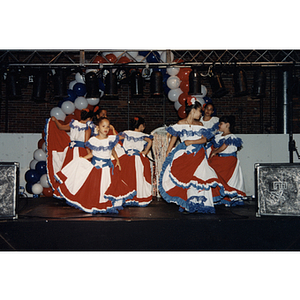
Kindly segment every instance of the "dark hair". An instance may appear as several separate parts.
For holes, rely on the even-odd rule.
[[[100,117],[98,120],[97,118],[96,125],[100,126],[99,125],[103,120],[107,120],[110,124],[110,120],[106,117]]]
[[[186,100],[185,105],[185,111],[187,116],[188,116],[192,109],[198,109],[200,107],[201,109],[201,104],[200,102],[196,100],[194,104],[190,105],[189,106]]]
[[[230,131],[232,132],[234,131],[235,123],[235,116],[231,115],[229,116],[224,116],[220,117],[219,122],[219,123],[223,122],[225,123],[229,123],[230,125]]]
[[[215,111],[215,107],[213,103],[209,102],[207,103],[205,103],[203,110],[209,105],[211,105],[213,107],[213,111]]]
[[[92,118],[93,116],[93,112],[91,110],[87,109],[82,109],[81,112],[81,120],[85,120],[89,118]]]
[[[105,110],[107,109],[102,108],[98,105],[94,107],[93,112],[93,122],[96,123],[97,123],[98,117],[101,111]]]
[[[133,130],[137,128],[142,124],[145,124],[145,119],[141,117],[137,116],[133,118],[130,121],[130,130]]]

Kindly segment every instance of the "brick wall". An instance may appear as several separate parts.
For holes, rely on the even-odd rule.
[[[225,85],[229,93],[221,98],[212,99],[216,107],[218,116],[233,114],[236,118],[236,133],[246,134],[277,133],[277,116],[278,112],[277,103],[277,70],[274,68],[266,68],[267,81],[266,86],[266,97],[262,99],[252,99],[250,96],[234,97],[234,91],[232,81],[232,75],[225,72],[222,76]],[[100,99],[101,106],[107,109],[111,122],[115,127],[118,132],[127,129],[128,119],[137,115],[143,116],[146,120],[146,128],[145,132],[150,132],[154,129],[163,125],[165,121],[167,125],[175,123],[179,120],[173,103],[167,97],[155,98],[151,98],[150,94],[149,81],[145,81],[144,88],[144,94],[142,98],[131,98],[130,86],[127,82],[120,85],[118,90],[119,100],[110,100]],[[28,83],[28,79],[25,75],[23,79],[22,95],[22,99],[18,100],[9,100],[6,107],[6,90],[4,81],[1,85],[0,122],[0,132],[19,133],[37,133],[42,132],[44,127],[46,118],[50,117],[50,112],[52,108],[58,105],[58,101],[54,99],[53,88],[49,82],[44,103],[35,103],[31,98],[33,83]],[[293,115],[293,125],[295,134],[300,132],[299,119],[299,114],[300,108],[298,96],[294,96],[293,101],[294,110]],[[254,71],[250,69],[246,69],[246,73],[248,81],[248,87],[250,90],[253,82]],[[207,88],[208,92],[207,96],[211,97],[212,92],[208,80],[204,77],[202,82]],[[74,80],[76,74],[72,74],[67,78],[68,82]]]

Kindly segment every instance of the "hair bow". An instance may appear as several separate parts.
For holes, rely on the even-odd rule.
[[[188,97],[187,100],[188,105],[190,106],[195,104],[196,100],[196,98],[194,97]]]

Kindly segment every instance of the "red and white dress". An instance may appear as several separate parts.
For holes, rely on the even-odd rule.
[[[122,143],[120,140],[117,145],[116,143],[115,150],[116,152],[118,157],[119,157],[125,153],[122,147]],[[98,131],[95,124],[92,122],[90,123],[89,124],[89,125],[91,129],[91,136],[95,136],[98,135]],[[110,129],[107,135],[109,136],[110,135],[115,135],[112,129]]]
[[[168,202],[173,202],[180,206],[180,211],[207,213],[215,213],[214,200],[216,197],[220,197],[220,192],[222,192],[223,188],[214,169],[209,166],[206,156],[204,144],[194,144],[186,146],[184,141],[200,139],[203,136],[209,139],[213,136],[210,131],[203,126],[197,125],[187,125],[176,124],[165,129],[172,135],[180,138],[181,143],[172,150],[167,157],[163,165],[159,180],[159,190],[162,197]],[[214,189],[219,186],[218,190]]]
[[[218,133],[219,127],[219,117],[213,116],[212,116],[210,120],[206,121],[204,121],[204,117],[203,116],[200,118],[200,122],[202,122],[204,127],[208,129],[212,132],[213,136]],[[205,147],[206,149],[207,156],[208,158],[212,150],[212,142],[210,141],[208,141]]]
[[[118,134],[124,138],[122,148],[125,153],[119,157],[120,162],[122,170],[121,169],[122,178],[132,189],[136,190],[136,195],[131,199],[125,200],[124,206],[139,206],[143,207],[148,205],[152,200],[152,189],[151,174],[150,161],[144,154],[139,153],[143,151],[147,143],[145,140],[145,137],[152,139],[152,135],[146,134],[142,132],[128,130]]]
[[[242,140],[234,135],[235,134],[230,134],[223,136],[223,133],[218,133],[212,140],[213,145],[213,149],[221,147],[223,144],[228,145],[226,149],[220,153],[208,159],[209,164],[216,172],[219,178],[226,182],[225,188],[230,194],[230,198],[226,197],[220,200],[220,203],[234,205],[239,204],[243,204],[242,198],[246,197],[244,190],[244,183],[241,166],[236,154],[238,149],[242,146]]]
[[[212,130],[213,134],[214,134],[218,131],[219,127],[218,128],[219,122],[219,117],[213,116],[208,121],[204,121],[204,117],[202,116],[201,115],[200,122],[202,122],[202,123],[204,127],[209,129]]]
[[[112,135],[104,139],[99,139],[95,137],[90,138],[88,142],[86,142],[86,146],[92,150],[93,157],[91,161],[81,157],[75,158],[57,173],[56,177],[59,182],[58,190],[63,198],[65,198],[68,204],[89,213],[118,213],[117,209],[122,209],[122,205],[124,201],[133,197],[136,192],[129,187],[121,180],[119,167],[114,167],[115,163],[111,159],[112,150],[118,142],[119,137]]]
[[[46,149],[47,157],[46,161],[47,169],[47,175],[49,183],[53,190],[53,196],[58,198],[62,198],[61,197],[57,190],[58,183],[55,178],[55,174],[59,171],[65,166],[72,160],[80,156],[84,156],[88,153],[85,147],[85,132],[89,129],[90,121],[86,123],[82,123],[77,120],[72,120],[69,125],[70,125],[70,132],[68,133],[65,131],[58,129],[54,121],[49,118],[46,123],[45,130]]]

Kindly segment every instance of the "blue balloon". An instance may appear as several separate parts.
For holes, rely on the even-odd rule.
[[[98,81],[99,85],[99,89],[103,91],[104,93],[105,89],[105,86],[101,79],[99,77]]]
[[[77,96],[74,90],[68,89],[67,91],[68,95],[67,99],[70,101],[74,102],[77,97]]]
[[[150,52],[148,51],[140,51],[137,53],[141,56],[145,56]]]
[[[73,86],[73,90],[77,96],[84,96],[86,93],[86,88],[85,84],[78,82]]]
[[[212,99],[206,96],[202,98],[205,100],[205,103],[212,103]]]
[[[156,51],[152,52],[146,57],[147,62],[152,63],[156,63],[160,61],[160,56],[158,52]]]
[[[170,75],[165,72],[164,74],[163,72],[163,84],[167,84],[167,81],[170,76]]]
[[[29,170],[25,173],[25,179],[28,183],[32,183],[33,184],[38,182],[41,176],[36,170],[31,169]]]
[[[168,94],[171,89],[165,84],[164,83],[163,87],[165,94],[168,95]]]
[[[60,109],[61,107],[63,102],[65,102],[67,98],[63,98],[65,99],[59,101],[57,105]]]
[[[36,164],[35,169],[40,175],[42,175],[47,173],[46,165],[46,161],[40,161]]]
[[[33,183],[31,183],[27,182],[25,186],[25,188],[28,193],[33,194],[32,189]]]

